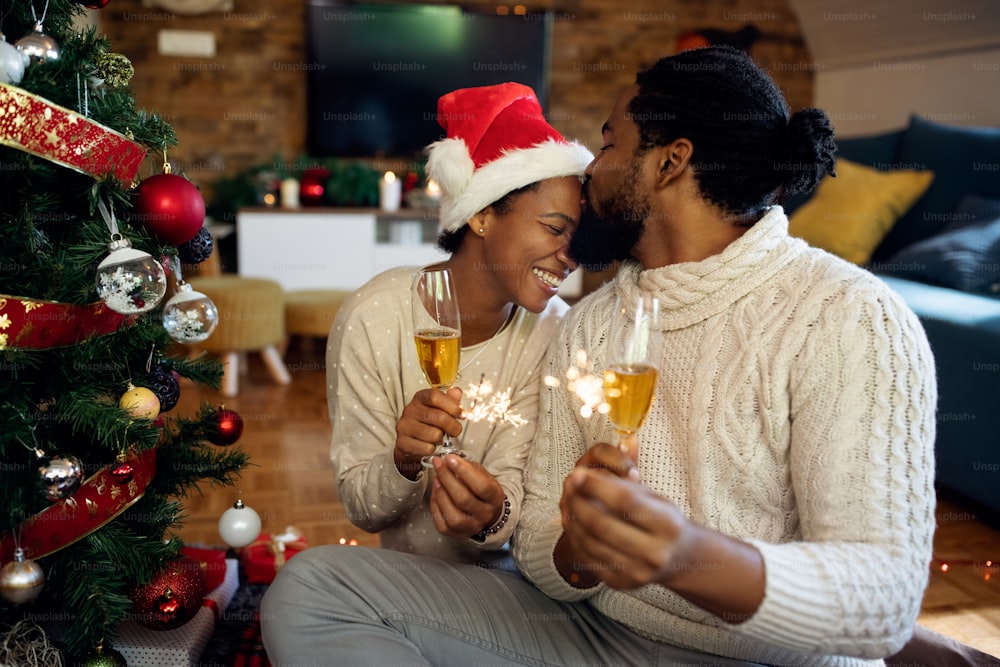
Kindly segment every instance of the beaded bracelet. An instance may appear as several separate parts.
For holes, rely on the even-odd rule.
[[[495,534],[505,525],[510,515],[510,511],[511,507],[509,499],[505,495],[501,517],[491,526],[470,537],[470,539],[479,542],[484,542],[488,536]]]

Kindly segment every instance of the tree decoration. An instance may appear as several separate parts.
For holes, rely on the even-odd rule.
[[[219,313],[213,301],[205,294],[195,290],[182,279],[180,260],[176,259],[174,266],[175,276],[177,280],[177,291],[163,308],[163,324],[169,336],[177,342],[190,344],[204,341],[212,334],[219,322]]]
[[[103,53],[96,58],[94,75],[110,86],[115,88],[127,86],[134,75],[134,67],[131,62],[126,56],[116,53]]]
[[[164,153],[163,173],[152,176],[142,181],[135,192],[135,210],[131,219],[145,228],[166,244],[178,245],[190,241],[202,226],[205,218],[205,203],[198,189],[188,179],[172,174]]]
[[[180,384],[176,373],[164,364],[158,364],[152,368],[148,381],[152,390],[159,400],[161,413],[169,412],[175,407],[180,397]]]
[[[133,248],[129,240],[121,236],[112,208],[98,198],[98,208],[111,234],[112,240],[107,247],[111,252],[98,266],[96,282],[98,296],[113,310],[121,314],[137,314],[147,312],[158,305],[166,293],[166,276],[161,263],[145,252]]]
[[[221,446],[227,446],[233,444],[241,437],[243,429],[243,421],[240,415],[235,411],[222,407],[216,414],[215,423],[209,425],[206,437],[211,443]]]
[[[22,80],[26,65],[24,55],[12,45],[6,41],[4,34],[0,31],[0,83],[18,84]]]
[[[14,552],[13,561],[6,563],[0,571],[0,596],[12,604],[19,605],[32,601],[40,594],[45,582],[45,577],[42,568],[34,561],[26,558],[24,550],[18,547]]]
[[[44,34],[41,20],[35,24],[34,29],[15,43],[15,48],[29,58],[32,63],[45,63],[54,61],[59,59],[61,52],[59,44],[51,36]]]
[[[81,485],[84,473],[83,466],[77,457],[68,453],[59,453],[49,456],[38,450],[40,461],[38,469],[45,492],[45,496],[48,500],[53,502],[70,497]]]
[[[79,667],[128,667],[127,662],[123,655],[119,652],[111,648],[105,646],[102,640],[95,648],[93,652],[86,656],[82,661],[78,663]]]
[[[260,535],[261,525],[261,519],[257,512],[244,504],[239,498],[231,508],[227,509],[221,516],[219,522],[219,533],[225,543],[229,546],[235,548],[242,548],[252,543]]]
[[[184,555],[171,561],[161,570],[154,574],[148,584],[136,586],[130,595],[133,603],[133,618],[142,625],[157,630],[176,629],[191,620],[201,607],[206,591],[205,579],[201,564]]]
[[[110,2],[110,0],[99,0],[95,2],[88,2],[81,0],[77,0],[77,2],[85,7],[92,9],[102,9],[106,7]]]
[[[126,392],[119,399],[119,407],[126,411],[135,418],[152,420],[156,418],[160,412],[160,405],[159,400],[153,391],[145,387],[137,387],[129,381]]]
[[[203,226],[199,230],[191,240],[178,246],[178,255],[182,262],[186,264],[198,264],[208,259],[211,255],[214,249],[214,240],[211,234],[207,228]]]
[[[33,620],[23,619],[16,622],[11,628],[0,633],[0,665],[10,665],[38,667],[65,667],[62,654],[57,647],[51,643],[43,628]]]

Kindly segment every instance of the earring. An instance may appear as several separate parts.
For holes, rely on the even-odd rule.
[[[485,234],[485,228],[483,227],[479,227],[478,232],[481,235]]]

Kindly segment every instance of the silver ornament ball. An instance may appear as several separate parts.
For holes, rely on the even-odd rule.
[[[67,498],[73,494],[82,483],[84,472],[82,464],[78,458],[69,454],[58,454],[44,458],[38,468],[44,486],[47,499],[53,502]]]
[[[15,48],[29,58],[32,62],[43,63],[58,60],[60,56],[60,47],[56,40],[42,32],[42,26],[40,21],[29,34],[23,37],[15,43]]]

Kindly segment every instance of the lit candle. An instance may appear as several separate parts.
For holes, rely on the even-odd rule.
[[[429,199],[436,204],[439,202],[441,195],[441,191],[440,187],[435,180],[429,179],[426,186],[426,194]]]
[[[300,207],[300,200],[299,196],[300,188],[300,184],[298,180],[289,176],[281,182],[280,195],[281,193],[281,205],[286,208],[296,209]]]
[[[402,187],[402,183],[392,171],[386,171],[380,183],[380,207],[382,211],[393,212],[398,210],[400,206]]]

